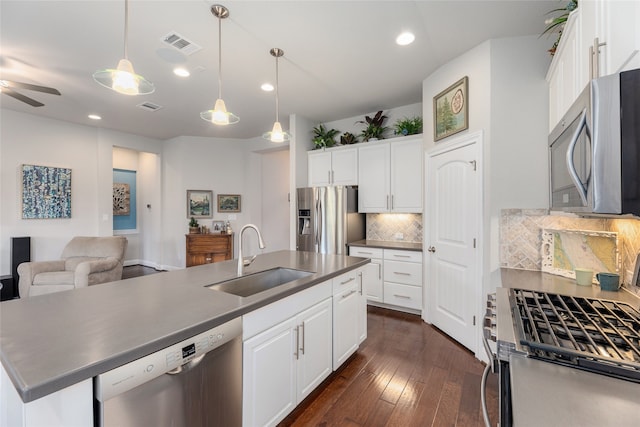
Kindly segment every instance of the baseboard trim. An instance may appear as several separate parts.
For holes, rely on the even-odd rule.
[[[398,306],[384,303],[376,302],[368,300],[366,304],[373,306],[392,310],[399,311],[411,314],[420,315],[421,315],[421,310],[419,310]]]

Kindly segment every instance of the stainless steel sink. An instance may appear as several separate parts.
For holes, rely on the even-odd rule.
[[[252,274],[222,282],[209,286],[210,289],[232,294],[243,297],[247,297],[291,282],[308,276],[314,273],[310,272],[279,267],[272,269]]]

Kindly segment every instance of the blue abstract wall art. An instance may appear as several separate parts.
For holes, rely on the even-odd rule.
[[[29,165],[22,165],[22,219],[50,219],[71,218],[71,169],[45,166]]]

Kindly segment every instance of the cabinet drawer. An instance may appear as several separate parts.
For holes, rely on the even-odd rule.
[[[413,262],[422,263],[422,251],[414,251],[396,250],[384,249],[384,260],[392,260],[408,262]]]
[[[388,283],[384,282],[384,303],[410,308],[420,310],[422,309],[422,287],[411,286],[394,283]]]
[[[415,286],[422,286],[422,264],[403,262],[384,260],[384,278],[385,282],[392,282]]]
[[[358,283],[357,274],[358,270],[356,269],[343,274],[332,279],[333,287],[333,293],[334,297],[337,293],[341,292],[349,286],[353,285]]]
[[[350,247],[349,252],[350,256],[355,256],[367,258],[377,258],[379,259],[383,258],[383,249],[379,248],[354,247],[353,247]]]

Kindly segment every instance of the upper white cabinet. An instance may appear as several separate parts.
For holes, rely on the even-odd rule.
[[[423,148],[421,135],[402,138],[396,138],[380,142],[368,143],[358,148],[359,213],[367,213],[398,212],[403,213],[422,212],[422,160]]]
[[[549,126],[551,131],[588,83],[593,78],[640,67],[640,2],[628,0],[623,1],[603,0],[584,0],[579,3],[579,7],[570,15],[564,28],[561,41],[554,56],[547,75],[549,86]]]
[[[308,152],[308,186],[312,187],[340,185],[358,185],[358,150],[354,147],[338,147],[321,151],[312,151]]]

